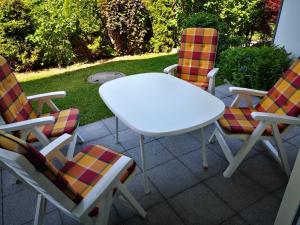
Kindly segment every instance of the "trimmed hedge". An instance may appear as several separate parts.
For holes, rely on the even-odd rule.
[[[233,85],[243,87],[256,89],[261,90],[266,90],[270,89],[283,73],[291,64],[291,60],[289,57],[290,54],[286,52],[284,48],[279,48],[275,46],[264,46],[260,47],[232,48],[227,50],[222,53],[219,65],[220,71],[219,75],[223,79],[228,81]]]

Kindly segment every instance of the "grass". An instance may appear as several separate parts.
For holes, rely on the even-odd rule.
[[[28,73],[22,74],[18,74],[17,77],[25,91],[27,95],[31,95],[46,92],[65,90],[67,92],[67,96],[63,99],[57,99],[55,102],[59,108],[64,109],[72,107],[80,108],[81,121],[80,122],[82,125],[112,116],[112,114],[100,98],[98,93],[99,85],[86,83],[88,76],[98,72],[111,71],[118,71],[129,75],[147,72],[162,72],[165,67],[177,62],[177,58],[176,54],[146,54],[146,55],[126,57],[117,58],[106,62],[100,62],[92,64],[76,65],[66,69],[52,69],[39,72]]]

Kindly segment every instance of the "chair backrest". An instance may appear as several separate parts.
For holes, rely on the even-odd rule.
[[[188,28],[183,30],[180,49],[179,54],[179,58],[177,70],[177,76],[184,80],[198,82],[208,82],[207,75],[209,71],[213,69],[215,63],[218,41],[218,30],[211,28]]]
[[[65,210],[71,208],[80,203],[83,197],[72,188],[59,170],[37,150],[33,147],[22,140],[16,137],[6,133],[0,130],[0,160],[2,161],[27,183],[56,205]]]
[[[300,113],[300,59],[297,59],[291,66],[268,92],[267,94],[260,102],[255,108],[259,111],[273,113],[297,117]]]
[[[4,57],[0,56],[0,110],[3,120],[7,123],[17,122],[29,119],[36,118],[37,114],[34,112],[33,108],[27,99],[25,94],[17,80],[9,65],[7,61]]]

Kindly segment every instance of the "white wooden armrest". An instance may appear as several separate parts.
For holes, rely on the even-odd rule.
[[[231,87],[230,86],[229,91],[234,94],[247,95],[261,97],[265,96],[268,92],[259,90],[245,88],[239,87]]]
[[[219,71],[219,68],[213,68],[207,75],[208,78],[215,78],[215,77]]]
[[[46,93],[30,96],[29,96],[26,98],[30,101],[37,101],[38,103],[37,113],[42,114],[44,104],[47,104],[52,110],[53,111],[60,111],[59,109],[52,100],[52,99],[57,98],[63,98],[66,96],[66,92],[64,91],[59,91],[55,92],[52,92]]]
[[[56,91],[58,92],[53,92],[45,93],[29,96],[27,96],[27,99],[30,101],[35,101],[46,100],[56,98],[64,98],[66,96],[66,92],[64,91]]]
[[[164,69],[163,72],[169,74],[174,75],[174,72],[177,68],[178,64],[174,64],[174,65],[169,66]]]
[[[271,123],[276,123],[276,124],[280,123],[287,124],[300,125],[300,118],[296,117],[288,116],[284,115],[280,115],[272,113],[256,112],[252,112],[251,115],[253,119],[258,120],[259,120]]]
[[[124,156],[117,161],[101,179],[93,188],[88,194],[72,212],[80,218],[83,214],[92,209],[98,203],[110,193],[117,187],[117,182],[120,182],[119,178],[122,174],[123,173],[125,168],[128,168],[130,164],[131,166],[132,161],[133,160],[128,157]]]
[[[47,159],[52,160],[54,159],[52,158],[57,158],[63,163],[65,163],[67,161],[63,154],[60,152],[61,148],[70,143],[73,139],[72,135],[67,134],[63,134],[47,145],[39,152],[44,155]]]
[[[8,132],[26,130],[30,130],[36,127],[47,124],[53,124],[55,121],[55,117],[51,116],[46,116],[48,117],[43,117],[32,119],[22,121],[8,124],[5,124],[0,126],[0,130],[2,130]]]

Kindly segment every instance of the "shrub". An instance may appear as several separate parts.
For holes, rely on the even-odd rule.
[[[118,55],[133,54],[137,54],[143,52],[147,49],[147,45],[150,39],[151,28],[151,24],[148,11],[143,3],[139,0],[110,0],[102,3],[103,14],[106,21],[106,26],[109,35],[115,47],[115,49]]]
[[[169,51],[177,45],[178,33],[176,15],[176,7],[173,0],[149,0],[147,3],[147,7],[150,13],[152,23],[153,35],[150,42],[151,44],[151,48],[153,52],[165,52]]]
[[[235,48],[229,49],[225,51],[221,54],[221,59],[219,64],[220,72],[220,77],[228,81],[233,85],[261,90],[267,90],[274,85],[274,84],[289,66],[291,62],[289,55],[284,48],[280,48],[273,46],[261,46],[263,47]]]
[[[28,35],[32,34],[34,32],[34,28],[32,20],[30,16],[30,8],[26,5],[20,0],[6,0],[0,2],[0,54],[7,57],[14,69],[18,71],[23,70],[29,69],[33,65],[37,58],[37,56],[33,49],[33,45],[27,39]]]
[[[33,10],[32,14],[36,25],[36,29],[34,34],[30,36],[30,40],[36,45],[36,49],[39,53],[40,57],[40,62],[38,63],[42,66],[64,66],[70,64],[74,58],[73,50],[70,41],[70,37],[74,35],[76,31],[76,22],[75,18],[66,14],[64,7],[64,0],[58,0],[52,1],[46,0],[33,5]]]
[[[194,27],[213,28],[217,29],[219,32],[218,53],[219,53],[225,50],[230,47],[236,46],[240,46],[242,42],[242,39],[239,40],[238,37],[231,37],[229,33],[229,28],[226,23],[222,22],[218,17],[212,14],[206,13],[194,13],[189,17],[184,20],[183,19],[182,28]]]

